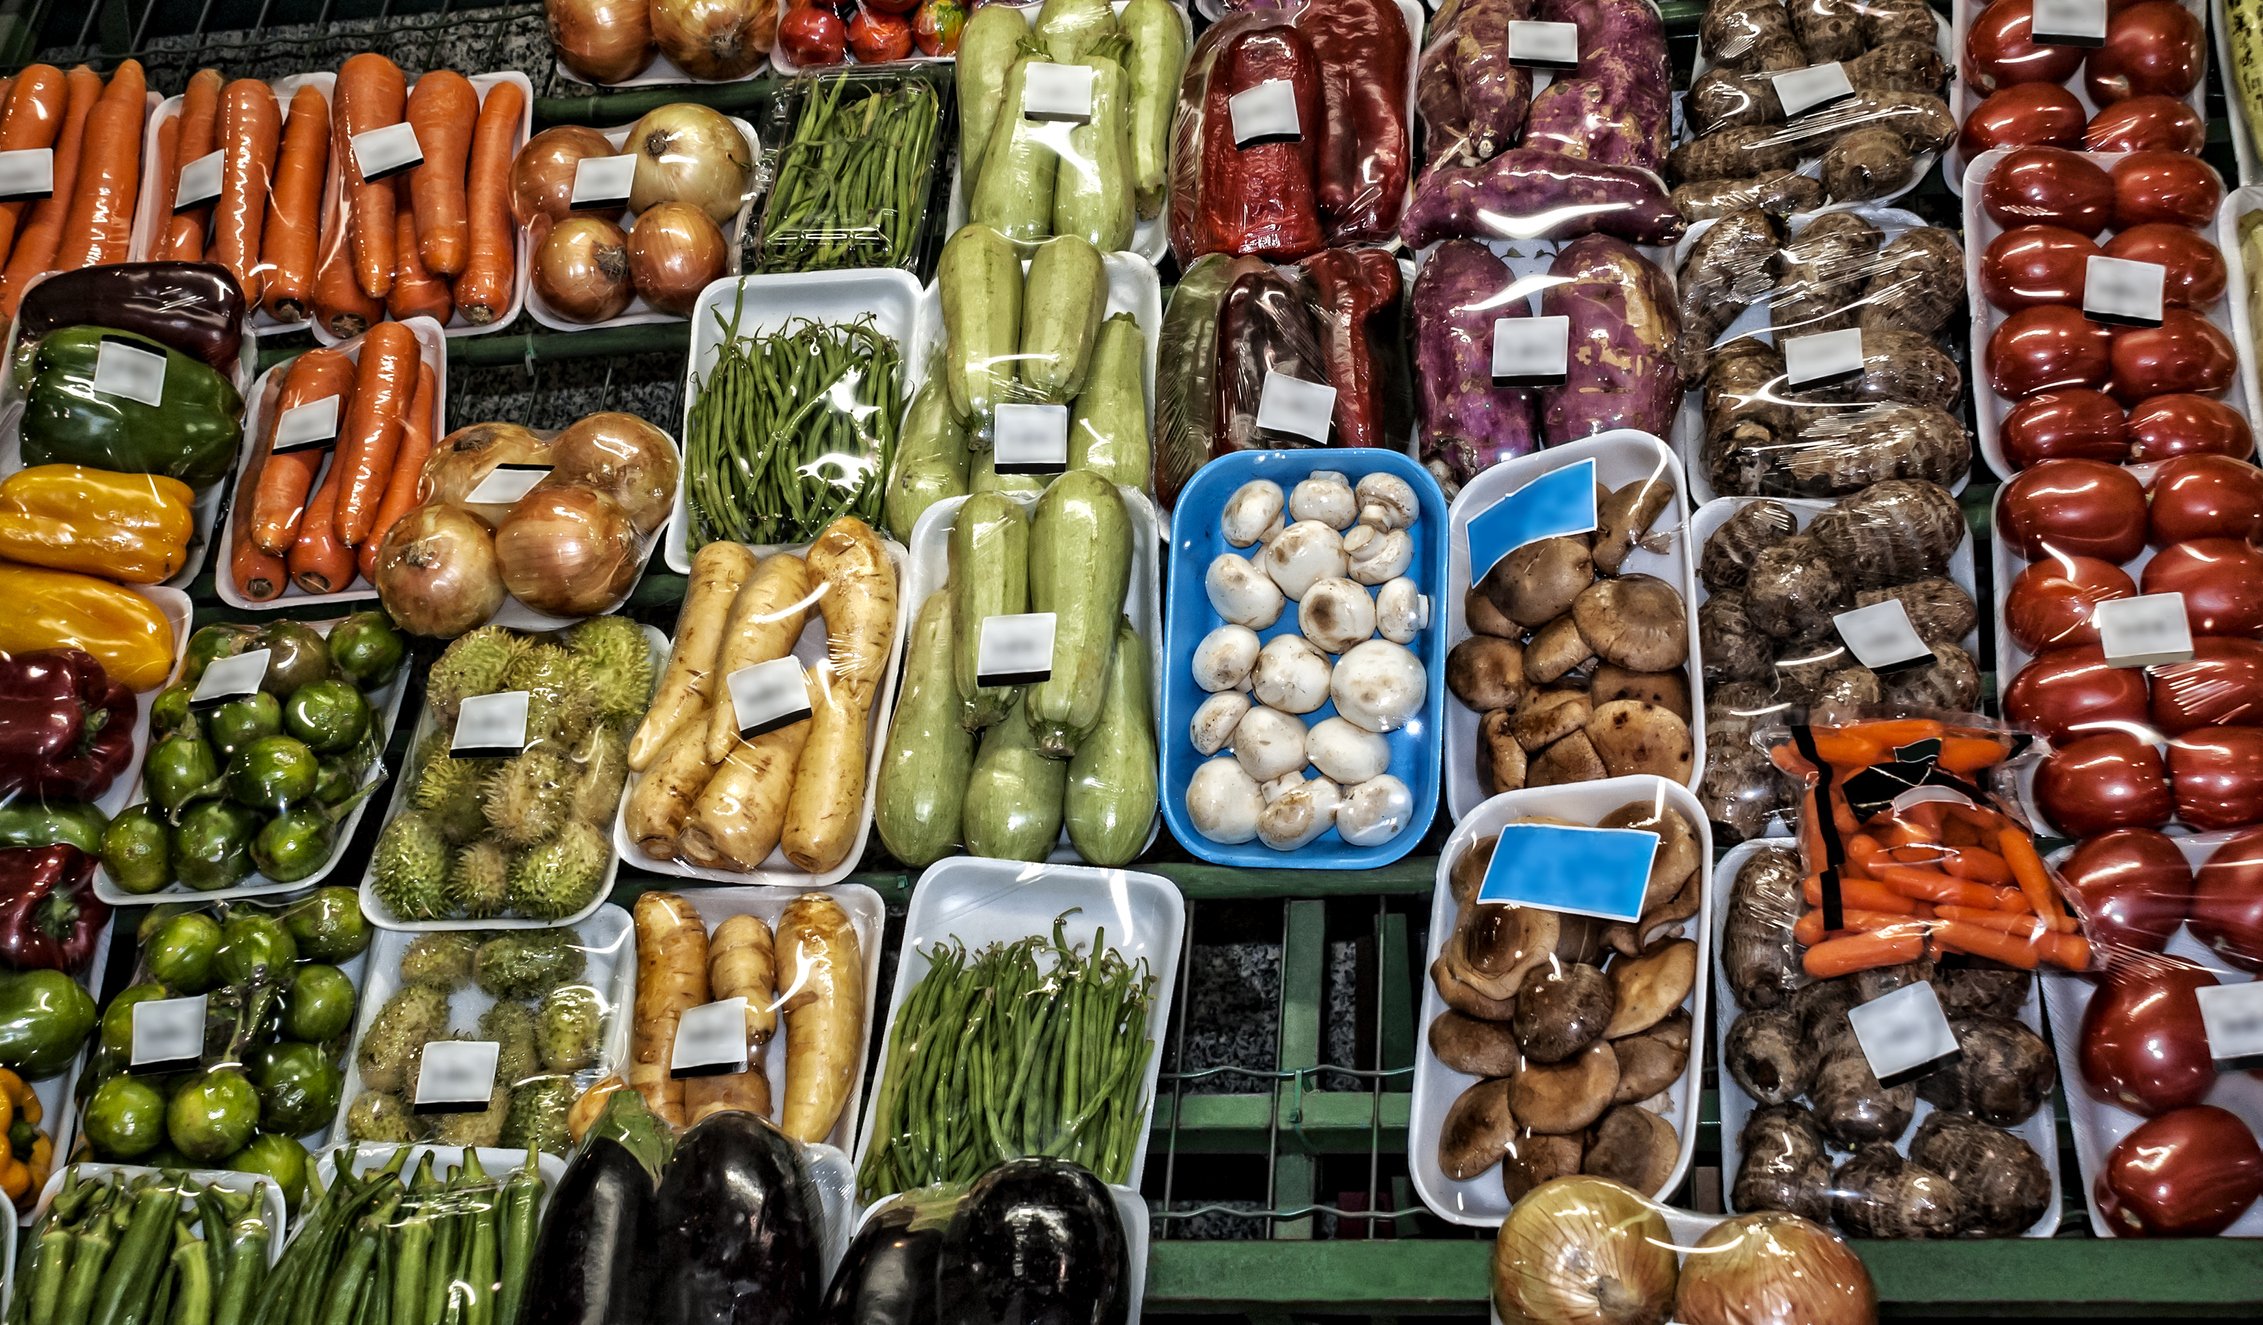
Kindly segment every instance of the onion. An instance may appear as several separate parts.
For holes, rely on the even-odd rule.
[[[768,54],[777,30],[779,5],[773,0],[649,0],[652,34],[662,53],[693,77],[708,80],[735,79],[753,71]]]
[[[640,74],[653,59],[651,24],[647,14],[648,0],[544,0],[550,41],[559,59],[572,73],[586,81],[599,84],[616,83]]]
[[[1865,1267],[1841,1240],[1815,1222],[1784,1212],[1762,1212],[1729,1218],[1708,1231],[1689,1252],[1679,1280],[1675,1316],[1684,1325],[1870,1325],[1877,1320],[1876,1291]]]
[[[515,159],[512,169],[512,212],[519,225],[530,225],[539,218],[554,221],[574,214],[613,220],[620,217],[626,205],[575,209],[571,201],[578,161],[622,154],[598,131],[584,126],[561,126],[542,131],[527,142]]]
[[[483,422],[464,426],[447,435],[434,447],[421,475],[419,498],[426,501],[463,502],[488,474],[502,464],[550,465],[551,440],[514,422]],[[503,509],[483,506],[471,512],[483,518],[499,518]]]
[[[551,311],[568,320],[587,323],[601,321],[620,315],[635,295],[629,279],[626,237],[618,226],[600,218],[570,217],[554,225],[538,244],[533,261],[533,288]]]
[[[586,484],[545,480],[516,504],[494,532],[494,555],[500,569],[502,586],[527,607],[557,617],[583,617],[608,612],[625,599],[643,569],[639,535],[618,502]]]
[[[617,501],[640,534],[648,534],[666,520],[672,509],[680,465],[676,444],[665,431],[639,417],[625,413],[609,412],[588,415],[559,434],[553,444],[553,474],[558,480],[585,483]]]
[[[1660,1325],[1668,1319],[1675,1293],[1676,1259],[1665,1220],[1657,1207],[1623,1183],[1594,1177],[1566,1177],[1545,1182],[1517,1201],[1498,1231],[1492,1266],[1494,1303],[1505,1325]]]
[[[486,525],[464,508],[445,502],[428,502],[405,513],[387,530],[375,559],[374,581],[384,608],[405,629],[419,636],[453,638],[488,620],[504,603],[504,584],[499,573],[497,552]]]
[[[624,148],[637,156],[629,207],[639,214],[668,201],[683,201],[698,207],[719,226],[731,221],[749,192],[753,168],[752,154],[745,137],[721,112],[693,103],[672,103],[649,112],[631,127]]]
[[[628,237],[629,276],[635,291],[658,310],[680,316],[688,315],[702,289],[727,272],[728,248],[724,234],[704,212],[687,202],[664,202],[636,217]]]

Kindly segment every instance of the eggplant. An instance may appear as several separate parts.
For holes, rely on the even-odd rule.
[[[655,1212],[657,1311],[645,1312],[645,1319],[699,1325],[797,1325],[814,1321],[825,1284],[822,1276],[823,1214],[799,1146],[762,1119],[745,1112],[727,1110],[702,1120],[677,1141],[674,1156],[661,1178]]]
[[[936,1278],[945,1231],[940,1221],[919,1219],[920,1209],[914,1202],[901,1197],[872,1214],[855,1236],[827,1292],[820,1313],[820,1325],[937,1325]]]
[[[645,1272],[655,1194],[650,1172],[627,1147],[609,1137],[593,1136],[571,1163],[551,1197],[540,1228],[519,1325],[628,1325],[649,1320]]]
[[[26,342],[65,326],[96,325],[146,336],[204,363],[232,380],[241,349],[247,309],[242,291],[228,269],[212,263],[142,262],[89,267],[50,275],[26,290],[17,314]]]
[[[1130,1315],[1131,1269],[1127,1237],[1109,1190],[1092,1175],[1072,1162],[1048,1159],[1018,1159],[995,1167],[974,1182],[952,1217],[946,1233],[940,1275],[940,1325],[1125,1325]]]

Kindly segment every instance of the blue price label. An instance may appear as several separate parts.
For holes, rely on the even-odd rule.
[[[1479,581],[1502,559],[1522,546],[1547,538],[1588,533],[1598,527],[1595,462],[1589,458],[1539,477],[1473,517],[1466,527],[1472,583]]]
[[[1510,824],[1501,830],[1477,896],[1480,902],[1514,904],[1628,922],[1638,921],[1659,836],[1646,830],[1539,824]]]

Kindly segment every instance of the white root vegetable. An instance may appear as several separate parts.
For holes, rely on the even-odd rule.
[[[1251,702],[1247,695],[1237,690],[1229,690],[1210,694],[1198,708],[1190,723],[1190,740],[1198,752],[1205,756],[1213,755],[1230,744],[1233,732],[1241,720],[1251,709]]]
[[[678,617],[670,659],[655,689],[653,700],[630,741],[626,762],[638,773],[647,769],[682,725],[697,723],[713,699],[716,688],[716,668],[731,605],[756,564],[755,555],[739,543],[717,542],[705,545],[694,555],[687,592]]]
[[[1299,719],[1273,709],[1260,707],[1252,709],[1237,726],[1233,744],[1234,758],[1254,781],[1262,782],[1302,768],[1306,763],[1306,729]]]
[[[863,959],[853,927],[844,910],[825,893],[806,893],[789,903],[777,921],[775,943],[787,1043],[787,1059],[780,1129],[805,1144],[827,1140],[848,1098],[863,1051],[864,994]]]
[[[1357,502],[1353,488],[1346,475],[1335,471],[1315,471],[1297,484],[1289,496],[1289,515],[1296,521],[1316,521],[1339,531],[1353,524],[1357,514]]]
[[[801,557],[781,553],[761,560],[731,605],[728,628],[721,643],[715,681],[718,702],[710,705],[705,756],[710,765],[720,764],[739,738],[735,714],[725,689],[729,676],[741,668],[786,657],[790,653],[805,624],[810,595],[809,575]]]
[[[772,1111],[772,1088],[762,1058],[762,1048],[775,1034],[777,993],[774,949],[769,926],[757,916],[741,914],[725,918],[710,936],[708,950],[708,997],[713,1002],[744,998],[749,1067],[744,1071],[691,1077],[682,1082],[687,1120],[694,1124],[715,1111],[741,1110],[766,1118]]]
[[[1284,633],[1262,646],[1252,673],[1252,684],[1257,702],[1286,713],[1301,714],[1312,712],[1328,701],[1330,665],[1327,657],[1301,636]]]
[[[861,520],[844,516],[828,525],[806,554],[806,567],[826,627],[827,655],[811,673],[812,713],[810,736],[798,759],[782,837],[786,858],[809,874],[824,874],[839,866],[856,843],[863,820],[871,750],[870,714],[893,651],[897,613],[897,576],[879,536]]]
[[[1247,688],[1260,648],[1258,636],[1247,627],[1230,623],[1213,629],[1197,646],[1191,662],[1192,676],[1198,686],[1206,692],[1217,692]]]
[[[1205,589],[1211,607],[1226,621],[1258,630],[1269,628],[1279,617],[1286,602],[1282,592],[1269,576],[1249,559],[1232,553],[1222,553],[1212,561],[1205,574]]]
[[[1228,542],[1237,547],[1248,547],[1263,541],[1279,521],[1285,506],[1285,497],[1279,484],[1260,479],[1245,483],[1229,499],[1222,512],[1222,531]]]
[[[1252,841],[1257,835],[1259,819],[1264,807],[1259,785],[1234,758],[1218,757],[1201,764],[1190,779],[1185,802],[1194,828],[1209,840],[1229,845]]]
[[[632,910],[637,950],[637,972],[631,1054],[626,1083],[638,1091],[656,1116],[677,1128],[686,1124],[683,1083],[671,1075],[671,1058],[680,1017],[688,1010],[708,1002],[707,936],[703,921],[685,898],[675,894],[651,890],[639,896]]]

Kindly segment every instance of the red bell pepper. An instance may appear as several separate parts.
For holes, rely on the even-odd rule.
[[[69,844],[0,850],[0,963],[14,970],[52,969],[76,976],[87,966],[109,917],[110,907],[94,893],[93,882],[97,859]]]
[[[1333,444],[1343,446],[1404,446],[1412,404],[1398,399],[1406,373],[1385,371],[1392,360],[1401,283],[1397,259],[1387,251],[1371,249],[1328,249],[1300,263],[1311,279],[1322,320],[1330,384],[1336,388]]]
[[[1299,30],[1309,39],[1318,62],[1325,118],[1319,144],[1317,182],[1329,245],[1379,242],[1394,234],[1406,199],[1411,141],[1406,114],[1411,37],[1395,0],[1331,0],[1324,6],[1310,6],[1300,15]]]
[[[46,650],[0,660],[0,796],[31,795],[47,799],[97,799],[130,762],[137,711],[133,693],[109,678],[98,661],[82,650]]]
[[[1220,51],[1204,89],[1199,195],[1193,245],[1182,261],[1213,251],[1291,259],[1319,250],[1325,243],[1314,185],[1323,120],[1319,92],[1319,66],[1309,40],[1295,28],[1282,24],[1253,28],[1229,39]],[[1234,95],[1274,81],[1286,81],[1292,89],[1301,133],[1294,139],[1259,139],[1242,148],[1235,143],[1230,102]]]

